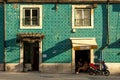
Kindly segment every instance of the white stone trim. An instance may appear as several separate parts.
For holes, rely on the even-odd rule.
[[[23,71],[23,65],[24,53],[24,45],[22,41],[20,44],[20,71]],[[39,72],[41,70],[40,65],[41,67],[42,59],[42,39],[39,43]]]
[[[94,56],[95,58],[94,53],[94,49],[91,49],[90,52],[90,63],[94,63]]]
[[[107,66],[109,71],[110,71],[111,74],[120,74],[120,63],[106,63]]]
[[[20,42],[20,71],[23,71],[23,65],[24,53],[24,47],[23,42]]]
[[[41,72],[54,73],[74,73],[75,71],[74,65],[70,63],[42,63],[41,65],[40,63]],[[110,74],[119,74],[120,72],[120,63],[106,63],[107,66],[109,71],[110,71]],[[6,66],[6,71],[19,71],[21,69],[19,65],[19,63],[7,63]],[[0,65],[0,70],[3,70],[3,66],[5,65],[1,64]],[[31,68],[30,64],[26,64],[28,68]],[[73,61],[72,62],[73,64]]]
[[[18,63],[6,63],[6,71],[16,71],[17,72],[21,70],[21,66],[20,65],[22,64]]]
[[[71,73],[72,69],[71,71],[71,63],[42,63],[40,69],[41,67],[41,72],[54,73]]]
[[[42,64],[42,41],[40,41],[39,44],[39,71],[41,71],[40,65],[41,67]]]
[[[70,38],[72,42],[72,46],[75,47],[80,46],[80,47],[84,46],[82,47],[87,46],[89,49],[89,46],[94,45],[98,46],[97,45],[97,43],[95,38]]]
[[[0,66],[0,71],[4,70],[4,64],[1,63]]]
[[[37,5],[33,4],[35,5],[31,4],[33,5],[21,5],[20,8],[20,29],[42,29],[42,5]],[[23,8],[39,8],[40,12],[39,10],[40,15],[39,13],[40,20],[39,23],[41,25],[37,26],[23,26],[22,23],[23,10]]]
[[[73,47],[72,50],[72,73],[75,73],[75,51]]]
[[[72,48],[72,73],[75,73],[75,50],[76,49]],[[90,62],[93,63],[94,63],[94,49],[90,49]]]
[[[93,5],[72,5],[72,28],[78,28],[82,29],[89,28],[94,28],[94,10],[92,6]],[[74,25],[74,14],[75,16],[74,9],[76,8],[84,8],[82,9],[87,8],[91,8],[91,26],[80,26],[78,27]]]

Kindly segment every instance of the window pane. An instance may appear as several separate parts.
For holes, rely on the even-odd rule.
[[[39,12],[38,9],[33,9],[32,12],[32,25],[39,25],[39,24],[38,21],[39,23],[39,19],[38,12]]]
[[[89,9],[84,9],[84,18],[90,19],[91,15],[91,10]]]
[[[83,26],[82,21],[82,19],[76,19],[75,22],[75,26]]]
[[[89,9],[84,9],[84,26],[91,26],[91,10]]]
[[[82,9],[75,9],[75,26],[82,26],[83,25],[82,18]]]
[[[76,10],[75,14],[76,12],[75,17],[77,19],[82,19],[82,9],[76,9]]]
[[[25,18],[23,19],[24,21],[24,25],[30,25],[30,10],[25,10]]]
[[[89,19],[85,19],[84,22],[84,26],[91,26],[91,20]]]
[[[37,16],[37,9],[32,9],[32,16]]]

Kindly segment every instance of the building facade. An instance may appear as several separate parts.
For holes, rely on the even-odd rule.
[[[91,63],[97,63],[102,60],[105,61],[111,73],[120,73],[120,39],[119,41],[120,35],[120,8],[120,0],[84,0],[86,1],[78,0],[25,0],[27,1],[19,0],[10,0],[4,1],[0,0],[0,26],[1,30],[0,39],[0,64],[0,70],[11,71],[36,71],[58,73],[75,73],[76,63],[80,57],[86,62]]]

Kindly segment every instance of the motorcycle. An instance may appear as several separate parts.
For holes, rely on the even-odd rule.
[[[90,75],[94,75],[92,74],[99,75],[97,74],[102,75],[109,76],[110,74],[110,72],[105,64],[104,60],[103,62],[102,60],[101,65],[103,68],[101,70],[100,65],[98,65],[91,63],[88,65],[90,66],[88,70],[89,74]]]

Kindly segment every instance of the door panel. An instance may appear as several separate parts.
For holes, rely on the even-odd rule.
[[[38,71],[39,69],[39,48],[38,47],[34,47],[33,56],[33,57],[32,70],[34,71]]]

